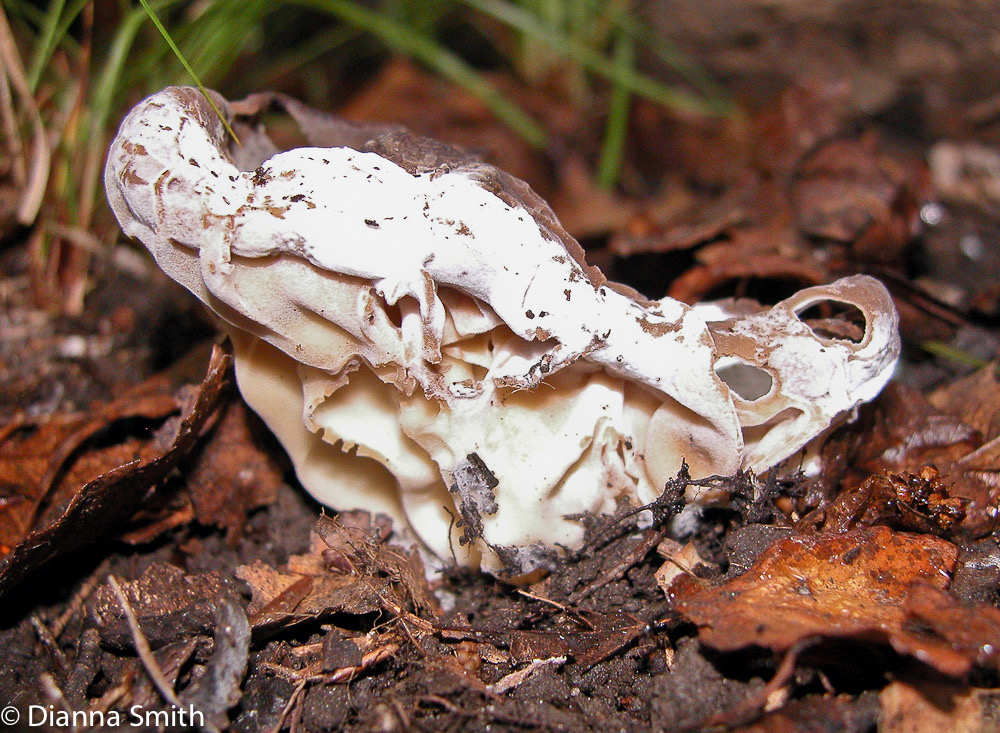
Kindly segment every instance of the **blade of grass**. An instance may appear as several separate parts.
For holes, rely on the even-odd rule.
[[[30,119],[32,128],[32,146],[27,166],[28,175],[17,211],[18,222],[26,226],[32,225],[41,207],[51,168],[51,155],[42,118],[28,82],[11,28],[7,22],[5,13],[0,8],[0,57],[3,61],[2,71],[6,76]]]
[[[612,189],[618,181],[628,128],[629,114],[632,94],[624,85],[615,85],[612,90],[603,141],[597,168],[597,182],[603,188]],[[630,36],[620,31],[615,41],[614,61],[617,67],[632,69],[635,62],[634,42]]]
[[[119,23],[114,36],[105,54],[105,61],[96,76],[89,106],[92,114],[91,128],[94,132],[103,131],[123,89],[121,82],[126,64],[138,34],[148,17],[147,11],[142,8],[136,8],[126,15]],[[160,0],[152,6],[154,10],[167,9],[181,0]]]
[[[342,47],[357,38],[360,33],[359,29],[348,27],[336,27],[318,32],[293,49],[266,63],[264,67],[258,70],[259,82],[262,87],[267,87],[284,74],[307,65],[324,54]]]
[[[42,22],[40,34],[35,40],[34,44],[35,48],[28,71],[28,79],[29,85],[33,92],[37,89],[38,84],[56,49],[68,39],[69,28],[91,0],[77,0],[64,11],[65,5],[64,0],[53,0],[48,7]]]
[[[934,355],[954,362],[977,368],[981,368],[988,365],[989,361],[967,353],[961,350],[939,341],[928,340],[920,343],[921,348]]]
[[[239,138],[232,129],[227,119],[221,112],[213,99],[208,93],[200,79],[179,49],[170,34],[157,17],[147,0],[139,0],[152,22],[185,69],[189,73],[215,113],[219,118],[228,133],[236,143],[240,144]]]
[[[285,5],[271,0],[245,0],[238,2],[213,2],[193,20],[176,29],[172,35],[190,65],[202,79],[214,81],[223,78],[245,49],[256,42],[262,31],[262,22],[271,12],[279,12]]]
[[[500,119],[506,123],[530,144],[536,147],[544,147],[547,138],[545,132],[538,123],[486,81],[484,77],[458,56],[426,35],[348,0],[292,0],[295,4],[320,10],[335,16],[345,22],[370,33],[378,38],[391,48],[410,56],[423,63],[445,78],[463,87],[476,96]]]
[[[138,34],[148,18],[146,10],[140,7],[132,10],[119,22],[114,36],[105,53],[105,60],[94,82],[88,104],[88,117],[84,122],[87,130],[81,139],[88,139],[87,152],[81,177],[80,194],[81,200],[94,201],[98,193],[98,184],[105,154],[105,136],[111,114],[124,100],[119,97],[128,93],[130,87],[122,83],[125,68]],[[181,0],[160,0],[152,5],[154,10],[162,10],[176,4]]]
[[[58,40],[56,33],[59,26],[59,21],[65,4],[64,0],[52,0],[49,4],[43,17],[39,35],[35,39],[35,49],[27,73],[28,86],[33,94],[35,90],[45,65],[56,47]]]
[[[732,110],[733,106],[725,89],[708,74],[703,67],[695,62],[664,37],[654,32],[641,18],[630,12],[622,12],[602,0],[586,0],[585,4],[594,8],[594,12],[609,20],[613,20],[615,26],[623,29],[642,47],[648,49],[684,79],[700,90],[709,105],[715,108],[717,114],[729,114]]]
[[[506,0],[462,0],[465,4],[528,36],[539,39],[589,71],[652,101],[682,112],[713,115],[718,113],[717,105],[712,102],[660,83],[629,68],[619,68],[610,60],[586,45],[566,36],[561,30],[542,23],[534,16]]]

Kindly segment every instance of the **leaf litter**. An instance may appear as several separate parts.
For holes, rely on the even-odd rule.
[[[72,372],[50,354],[78,353],[41,327],[51,342],[38,351],[46,369],[17,371],[13,351],[0,351],[15,380],[2,393],[7,405],[31,393],[41,408],[12,415],[0,430],[0,634],[10,660],[0,672],[3,699],[97,713],[138,706],[166,710],[171,699],[196,705],[219,730],[778,730],[987,730],[995,726],[1000,552],[996,539],[1000,410],[994,363],[973,373],[922,353],[910,354],[900,382],[825,441],[818,475],[799,476],[793,461],[781,475],[718,477],[712,486],[732,496],[730,504],[692,512],[671,485],[645,515],[577,518],[589,531],[585,551],[561,555],[553,572],[516,587],[459,568],[428,580],[420,557],[382,517],[351,511],[327,517],[290,485],[280,453],[228,387],[227,356],[217,351],[200,386],[182,386],[143,367],[122,379],[116,396],[97,385],[88,404],[60,405],[52,383],[87,384],[86,371]],[[635,163],[625,207],[579,184],[580,149],[543,161],[519,149],[515,166],[544,190],[561,190],[565,209],[592,238],[590,256],[620,276],[644,269],[660,291],[691,299],[717,294],[756,295],[785,283],[814,284],[846,272],[877,271],[894,283],[909,343],[956,342],[970,324],[987,331],[975,307],[996,283],[975,283],[957,307],[941,300],[940,282],[912,282],[906,265],[936,173],[888,130],[849,121],[839,95],[805,87],[788,89],[740,131],[707,124],[697,131],[636,105],[636,140],[661,140],[664,125],[677,131],[678,157],[700,184],[686,187],[669,175],[655,188],[640,181],[644,160]],[[370,94],[351,105],[357,116],[407,122],[383,113],[428,84],[412,67],[394,63]],[[441,137],[451,128],[488,129],[489,121],[464,98],[426,123]],[[29,345],[29,325],[43,321],[8,304],[4,332]],[[961,206],[990,210],[989,194],[965,186]],[[545,110],[571,136],[580,123],[556,105]],[[669,274],[649,265],[674,257],[684,265]],[[756,135],[763,160],[746,165]],[[505,149],[491,129],[488,148]]]

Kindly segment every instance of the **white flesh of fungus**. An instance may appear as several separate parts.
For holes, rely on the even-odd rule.
[[[225,131],[200,92],[172,87],[142,102],[125,119],[109,154],[105,180],[110,203],[125,233],[144,242],[163,270],[202,300],[224,320],[235,344],[238,383],[247,401],[262,416],[289,452],[302,483],[321,501],[335,508],[361,507],[384,512],[409,525],[435,555],[499,572],[524,572],[543,562],[545,545],[580,546],[583,527],[566,515],[613,511],[620,498],[636,504],[652,501],[686,461],[695,477],[769,468],[797,451],[840,416],[878,393],[890,376],[899,351],[896,313],[883,286],[860,276],[805,290],[772,308],[732,319],[723,308],[692,308],[670,299],[651,302],[603,283],[547,209],[528,208],[484,183],[483,165],[412,173],[381,155],[347,148],[300,148],[276,154],[253,172],[234,165]],[[818,334],[798,315],[820,301],[858,308],[866,321],[859,341]]]

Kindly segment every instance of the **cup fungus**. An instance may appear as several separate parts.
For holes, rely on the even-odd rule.
[[[722,305],[688,306],[672,299],[648,301],[629,289],[606,282],[548,208],[522,181],[435,143],[393,129],[372,135],[329,117],[327,145],[280,151],[263,143],[237,148],[203,95],[192,88],[169,88],[140,103],[125,119],[110,150],[105,178],[110,204],[126,234],[143,242],[163,270],[220,315],[234,343],[239,389],[284,445],[305,488],[330,507],[382,510],[410,527],[434,555],[501,573],[520,573],[545,564],[551,545],[580,546],[583,529],[570,515],[612,511],[620,500],[651,502],[686,460],[694,477],[770,468],[797,451],[844,413],[875,396],[890,377],[899,352],[896,312],[882,284],[861,275],[805,290],[771,308],[739,313]],[[825,302],[857,309],[865,324],[853,338],[812,326],[802,317],[808,308]],[[213,96],[223,114],[233,116],[233,106]]]

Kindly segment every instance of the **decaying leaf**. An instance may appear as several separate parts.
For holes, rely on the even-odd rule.
[[[141,506],[152,490],[176,468],[194,449],[202,435],[211,425],[228,379],[230,359],[220,348],[214,352],[205,381],[196,392],[180,403],[182,417],[167,425],[153,437],[154,451],[134,455],[131,461],[122,462],[97,476],[72,493],[63,512],[50,525],[33,531],[0,560],[0,597],[31,573],[49,561],[73,552],[115,532],[120,532],[124,524]]]
[[[958,392],[946,389],[932,397],[935,405],[914,388],[897,383],[891,383],[868,413],[868,420],[831,441],[829,455],[841,454],[840,460],[850,459],[856,470],[867,472],[851,474],[843,485],[848,490],[855,488],[871,474],[919,475],[924,466],[933,466],[938,472],[937,484],[945,489],[949,497],[963,500],[965,517],[960,524],[961,534],[975,537],[984,536],[996,528],[1000,517],[997,510],[1000,494],[1000,436],[981,433],[980,428],[990,429],[996,396],[988,391],[994,377],[982,372],[963,383],[968,399],[963,400]]]
[[[973,664],[1000,670],[1000,610],[994,607],[958,603],[952,595],[936,587],[923,585],[907,597],[906,608],[909,623],[941,643],[941,647],[930,653],[933,658],[932,665],[946,672],[945,665],[952,663],[960,675]]]
[[[237,576],[249,585],[254,597],[248,610],[251,625],[258,637],[270,635],[281,629],[307,620],[319,618],[338,612],[360,615],[377,612],[381,607],[373,590],[365,580],[353,575],[327,574],[319,577],[279,571],[260,561],[237,569]]]
[[[637,639],[648,632],[647,624],[626,613],[582,613],[572,618],[565,618],[560,621],[564,629],[538,631],[514,629],[506,631],[459,628],[438,628],[437,633],[445,640],[463,640],[481,642],[509,651],[510,657],[516,662],[525,663],[533,660],[569,656],[586,669],[610,657],[633,644]]]
[[[803,160],[797,174],[794,208],[801,234],[850,244],[861,261],[892,263],[898,262],[915,229],[917,220],[919,175],[879,149],[879,140],[871,133],[855,139],[835,138],[822,144]]]
[[[156,447],[148,441],[146,421],[155,424],[179,409],[179,402],[163,380],[155,380],[137,394],[133,393],[102,407],[89,416],[77,415],[53,416],[41,422],[15,421],[4,427],[0,449],[0,547],[12,548],[21,542],[30,532],[50,524],[61,515],[80,487],[110,470],[156,454]],[[137,429],[124,428],[119,439],[87,447],[87,442],[130,419]]]
[[[827,695],[811,695],[805,698],[790,701],[779,709],[764,716],[755,723],[735,729],[735,733],[816,733],[822,731],[841,733],[865,733],[872,730],[881,722],[877,699],[874,694],[865,694],[858,698],[847,695]]]
[[[827,282],[836,274],[858,268],[861,262],[897,266],[916,229],[919,204],[927,194],[926,165],[917,157],[893,149],[871,130],[858,134],[851,121],[839,115],[836,94],[825,88],[788,90],[759,116],[750,128],[762,138],[750,141],[738,134],[734,138],[717,135],[696,151],[690,175],[703,176],[742,155],[757,155],[755,163],[728,173],[720,196],[715,180],[704,181],[703,192],[676,201],[678,196],[648,204],[637,232],[616,232],[609,248],[618,257],[689,249],[696,264],[673,280],[668,294],[690,304],[723,293],[737,295]],[[689,143],[691,135],[683,135],[679,144]],[[728,146],[720,156],[720,146]]]
[[[994,663],[993,648],[1000,648],[991,616],[979,624],[970,623],[975,616],[990,610],[962,606],[945,592],[959,550],[953,544],[933,536],[893,532],[884,526],[841,533],[789,537],[773,544],[745,574],[714,588],[686,575],[677,579],[669,591],[676,608],[698,625],[703,642],[726,652],[756,645],[783,652],[810,638],[849,638],[866,642],[888,644],[899,653],[912,655],[947,675],[962,675],[975,664]],[[967,635],[959,633],[966,621]]]
[[[276,498],[276,487],[282,482],[282,473],[272,451],[262,448],[255,429],[259,424],[242,402],[236,401],[225,406],[225,411],[213,431],[212,437],[199,454],[187,478],[186,486],[192,502],[195,516],[200,523],[224,528],[229,538],[235,538],[245,525],[249,514],[254,509],[271,504]]]
[[[940,480],[938,470],[930,465],[921,467],[917,473],[885,473],[869,477],[859,487],[842,492],[828,505],[805,517],[798,526],[822,523],[823,531],[842,532],[855,527],[883,524],[895,528],[948,536],[960,533],[969,500],[951,495],[951,488]]]
[[[973,689],[964,683],[938,679],[918,679],[893,680],[879,695],[882,711],[879,729],[882,733],[939,733],[944,730],[953,733],[998,733],[1000,729],[1000,691],[984,689]]]
[[[413,612],[434,617],[441,612],[427,584],[424,568],[417,553],[386,543],[392,528],[384,519],[360,512],[345,513],[343,524],[339,518],[322,517],[313,533],[310,552],[289,558],[285,571],[280,571],[259,561],[240,568],[236,574],[250,586],[253,596],[248,612],[256,636],[268,635],[283,627],[336,613],[362,615],[384,610],[397,615]]]
[[[956,416],[969,426],[979,432],[986,442],[1000,436],[1000,363],[995,362],[977,370],[973,374],[957,379],[941,386],[928,396],[928,402],[943,412]]]
[[[215,573],[190,575],[173,565],[153,564],[135,581],[121,583],[120,587],[136,615],[144,635],[152,646],[157,647],[184,639],[192,635],[211,635],[215,629],[218,604],[225,598],[236,598],[240,595],[236,584]],[[117,649],[127,649],[132,647],[132,636],[119,600],[108,585],[102,585],[96,593],[91,605],[91,618],[101,634],[102,643]]]

